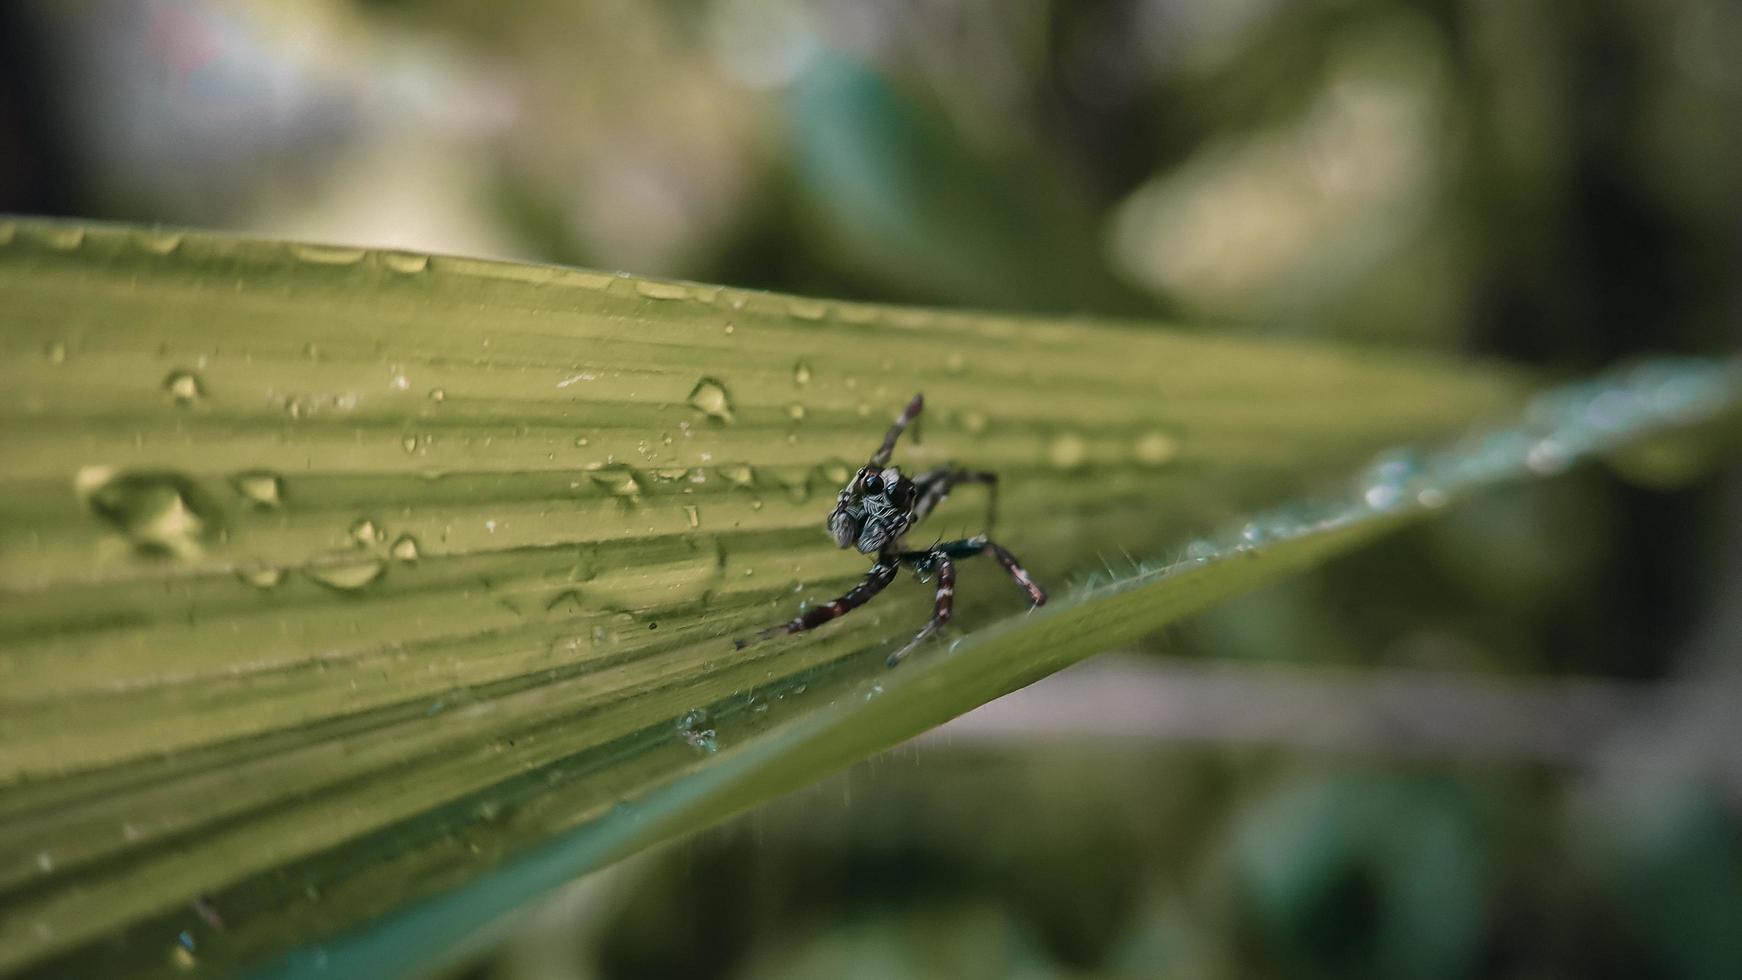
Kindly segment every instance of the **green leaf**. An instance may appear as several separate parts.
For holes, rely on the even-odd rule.
[[[140,230],[0,221],[0,656],[0,971],[68,975],[176,973],[193,964],[380,975],[430,963],[493,917],[588,869],[806,782],[1081,658],[1151,632],[1215,601],[1324,560],[1486,483],[1541,472],[1734,407],[1733,369],[1697,362],[1655,367],[1534,400],[1525,422],[1434,455],[1386,457],[1345,491],[1349,474],[1384,446],[1448,437],[1523,404],[1519,380],[1488,366],[1096,323],[859,306],[554,268]],[[833,548],[821,528],[835,491],[916,389],[929,408],[896,461],[911,469],[955,460],[1002,474],[997,533],[1056,598],[1032,614],[992,562],[962,565],[956,622],[963,640],[924,647],[894,671],[882,659],[928,616],[932,590],[901,580],[873,604],[813,634],[735,650],[730,641],[850,588],[868,561]],[[963,491],[915,533],[915,544],[981,530],[985,499]]]

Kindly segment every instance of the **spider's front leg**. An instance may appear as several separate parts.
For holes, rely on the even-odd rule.
[[[880,556],[863,581],[840,597],[826,604],[810,608],[793,620],[761,631],[748,639],[733,639],[735,649],[742,649],[751,644],[761,642],[774,636],[808,631],[841,616],[867,602],[886,587],[893,579],[899,567],[899,561],[894,555]]]
[[[914,477],[914,484],[917,494],[913,515],[913,523],[918,524],[958,486],[966,484],[981,484],[988,486],[986,529],[988,534],[996,520],[998,481],[997,474],[986,471],[973,471],[950,468],[943,468]]]

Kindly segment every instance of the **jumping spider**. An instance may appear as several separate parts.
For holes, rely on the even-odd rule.
[[[984,535],[936,544],[921,550],[904,550],[903,536],[926,517],[957,485],[982,483],[989,487],[988,528],[995,508],[997,474],[944,467],[909,478],[888,463],[898,438],[923,410],[923,396],[916,394],[889,430],[880,448],[840,491],[836,505],[826,524],[838,548],[856,547],[859,552],[877,557],[865,580],[834,601],[808,609],[795,619],[734,642],[738,648],[779,635],[809,631],[862,605],[888,586],[902,565],[910,566],[923,582],[934,572],[938,579],[933,617],[911,640],[887,658],[891,667],[948,623],[952,615],[956,560],[989,552],[1025,592],[1033,606],[1045,604],[1046,596],[1010,552]]]

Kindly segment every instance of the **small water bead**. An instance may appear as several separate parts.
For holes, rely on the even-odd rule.
[[[304,568],[305,575],[311,580],[327,588],[341,592],[355,592],[363,589],[380,579],[386,571],[387,561],[377,558],[357,558],[349,556],[334,556],[329,560]]]
[[[393,558],[406,563],[414,563],[419,559],[420,555],[419,545],[415,537],[408,533],[400,535],[390,547],[389,552]]]
[[[371,519],[366,517],[355,521],[349,528],[348,535],[355,544],[361,547],[367,547],[385,540],[385,531]]]
[[[1049,463],[1058,469],[1075,469],[1081,467],[1087,459],[1088,447],[1084,439],[1075,433],[1062,433],[1054,437],[1047,449],[1047,458]]]
[[[279,509],[283,503],[283,480],[278,474],[267,471],[248,471],[234,475],[231,479],[231,484],[238,493],[253,503],[258,510]]]
[[[691,406],[713,420],[723,424],[733,422],[734,415],[730,397],[724,385],[716,379],[709,377],[702,377],[696,384],[689,395],[688,402]]]
[[[818,466],[819,472],[828,483],[835,485],[844,485],[854,472],[854,466],[840,459],[831,459]]]
[[[285,576],[284,570],[279,567],[261,564],[241,566],[236,571],[238,578],[245,583],[257,589],[266,590],[274,588],[281,584]]]
[[[162,382],[162,388],[169,393],[176,403],[183,406],[189,406],[201,400],[205,395],[204,383],[195,372],[185,369],[177,369],[169,373]]]
[[[163,472],[127,472],[99,466],[82,468],[73,480],[75,493],[91,511],[127,536],[142,553],[165,554],[184,559],[199,556],[211,522],[204,514],[193,483],[179,474]]]
[[[699,528],[700,524],[699,511],[695,505],[684,505],[683,508],[687,517],[690,528],[695,529]]]
[[[380,263],[386,268],[405,275],[414,275],[425,271],[429,263],[429,255],[393,250],[377,252]]]
[[[290,246],[291,253],[302,261],[315,264],[342,266],[359,264],[367,254],[365,250],[357,248],[300,244]]]
[[[633,498],[642,493],[643,487],[638,473],[626,464],[607,464],[589,472],[589,478],[594,485],[619,498]]]
[[[183,235],[175,232],[141,231],[134,235],[133,241],[145,252],[159,256],[167,256],[180,247],[183,241]]]
[[[49,363],[57,365],[64,364],[67,359],[68,351],[65,342],[56,340],[46,347],[44,354]]]
[[[801,360],[795,363],[793,374],[793,381],[795,385],[801,387],[808,386],[812,379],[812,369],[806,361]]]
[[[1139,437],[1134,446],[1134,458],[1141,464],[1151,466],[1161,466],[1173,461],[1179,454],[1179,443],[1168,434],[1161,432],[1149,432]]]
[[[437,387],[431,389],[428,394],[429,400],[436,403],[444,402],[447,396],[444,388]]]
[[[794,402],[787,405],[787,412],[790,418],[795,421],[801,421],[806,417],[807,411],[804,405]]]
[[[414,434],[405,434],[401,440],[401,445],[404,452],[408,454],[414,454],[418,451],[421,441],[418,435]]]

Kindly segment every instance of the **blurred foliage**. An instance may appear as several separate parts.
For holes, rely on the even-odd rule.
[[[220,5],[181,0],[38,2],[0,12],[0,209],[208,224],[375,244],[540,258],[815,294],[1051,312],[1172,313],[1256,331],[1495,354],[1570,374],[1646,351],[1731,351],[1742,314],[1742,6],[1724,0],[1095,0],[527,2],[503,9],[452,0]],[[928,749],[924,765],[860,771],[850,807],[809,794],[643,865],[622,906],[596,916],[594,956],[557,957],[563,969],[611,975],[800,975],[860,968],[866,975],[1153,974],[1734,976],[1742,973],[1731,923],[1742,919],[1736,799],[1708,788],[1698,765],[1643,793],[1637,777],[1495,769],[1378,770],[1343,760],[1254,761],[1204,752],[1158,762],[1083,751],[1063,763],[1024,756],[967,759]],[[1657,679],[1733,671],[1739,562],[1733,471],[1714,479],[1629,483],[1595,472],[1491,496],[1325,572],[1217,610],[1156,644],[1180,655]],[[725,912],[762,918],[740,930],[698,921]],[[897,855],[876,850],[878,827],[908,837]]]

